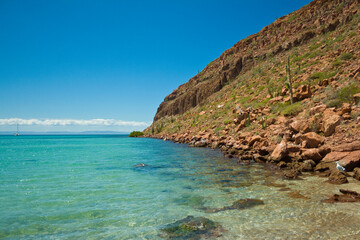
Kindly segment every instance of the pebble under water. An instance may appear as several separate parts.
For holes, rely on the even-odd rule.
[[[155,139],[137,138],[116,135],[92,136],[0,136],[0,239],[258,239],[351,239],[358,239],[360,235],[360,203],[341,203],[329,204],[322,201],[342,188],[360,192],[360,184],[353,179],[347,184],[339,186],[326,183],[324,178],[308,175],[301,180],[283,180],[274,172],[257,163],[245,166],[237,164],[236,159],[225,159],[220,152],[209,149],[189,147],[185,145]]]

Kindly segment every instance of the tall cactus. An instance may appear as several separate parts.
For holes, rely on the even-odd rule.
[[[288,85],[288,87],[290,95],[290,101],[292,105],[293,103],[293,98],[292,83],[291,75],[290,64],[290,58],[289,56],[287,60],[286,71],[288,83],[287,81]]]

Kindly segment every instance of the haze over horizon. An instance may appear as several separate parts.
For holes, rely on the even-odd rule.
[[[0,3],[0,131],[15,131],[17,122],[23,131],[123,131],[142,130],[151,123],[157,108],[164,98],[180,85],[186,82],[200,71],[210,62],[218,57],[226,50],[242,39],[257,32],[278,18],[302,7],[311,0],[291,1],[256,1],[248,2],[231,0],[223,1],[119,1],[101,1],[67,0],[44,1],[5,0]]]

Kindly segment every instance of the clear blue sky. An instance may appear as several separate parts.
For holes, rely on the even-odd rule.
[[[97,0],[21,0],[0,0],[0,119],[18,118],[25,119],[70,119],[87,120],[97,118],[151,123],[160,102],[179,85],[187,81],[210,62],[241,39],[257,32],[278,18],[300,8],[311,1],[307,0],[288,1],[284,0],[262,1],[218,0],[145,1]],[[45,127],[40,124],[27,124],[25,130],[114,130],[127,131],[144,128],[144,126],[118,125],[86,127],[89,125]],[[13,130],[15,126],[2,123],[0,131]]]

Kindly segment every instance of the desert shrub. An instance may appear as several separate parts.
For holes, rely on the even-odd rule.
[[[335,67],[337,67],[342,65],[342,61],[339,59],[337,59],[331,64]]]
[[[296,115],[297,114],[303,110],[303,106],[301,102],[299,102],[286,106],[284,106],[284,107],[281,111],[280,113],[283,115],[288,116]]]
[[[353,54],[349,53],[344,53],[340,55],[340,59],[343,60],[349,60],[353,58]]]
[[[335,108],[341,107],[342,103],[342,101],[341,100],[336,98],[337,99],[331,99],[325,102],[325,104],[328,108],[337,107]]]
[[[317,73],[313,73],[309,78],[310,82],[313,82],[311,83],[316,84],[321,81],[325,79],[331,78],[331,77],[335,76],[336,72],[315,72]]]
[[[140,131],[134,131],[130,133],[129,136],[130,137],[139,137],[144,135],[144,133]]]
[[[327,96],[323,101],[327,107],[341,107],[342,103],[347,102],[351,102],[353,99],[353,95],[360,92],[360,87],[354,83],[352,83],[348,85],[341,88],[336,91],[335,91],[330,87],[326,87],[328,88],[324,91]]]
[[[352,96],[355,94],[360,92],[360,87],[353,83],[351,84],[346,86],[342,88],[337,91],[337,97],[340,101],[345,102],[351,102],[353,98]]]

